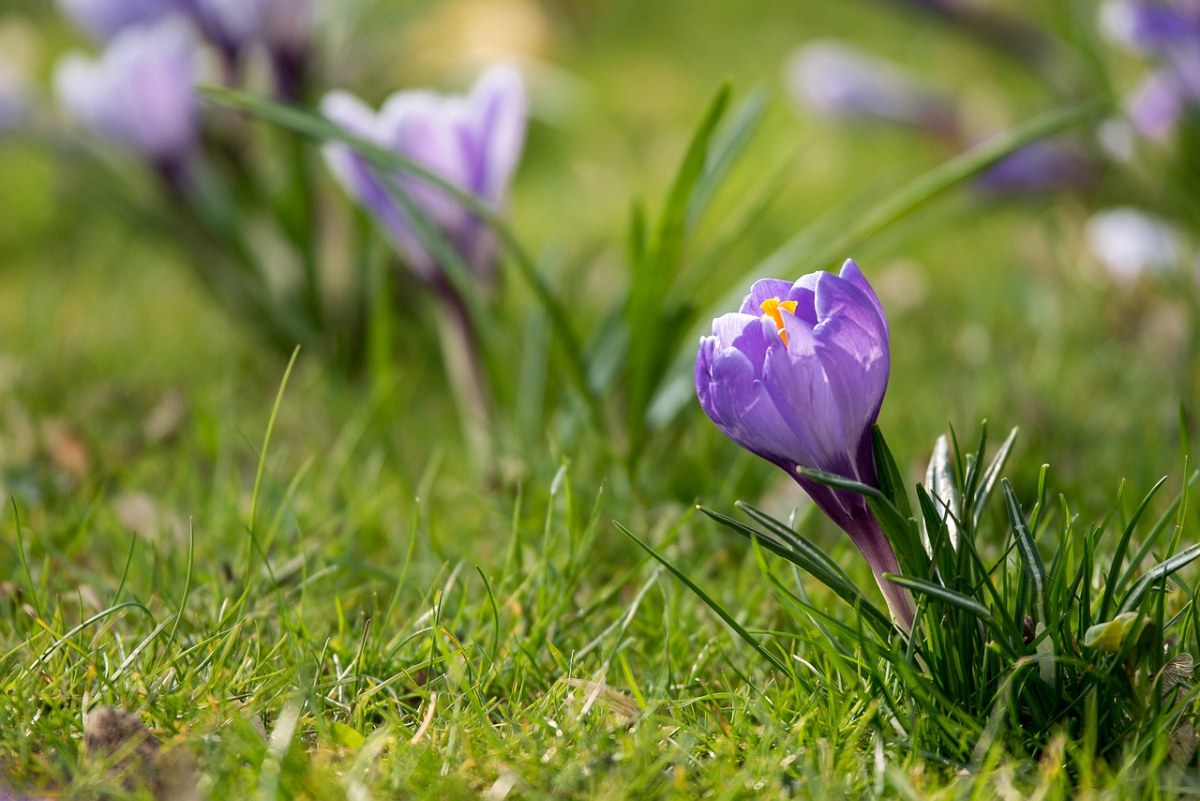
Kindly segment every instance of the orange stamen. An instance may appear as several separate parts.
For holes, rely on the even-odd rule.
[[[766,299],[760,306],[767,316],[771,317],[775,322],[785,347],[788,343],[788,337],[786,332],[781,310],[793,315],[797,307],[797,301],[793,300],[789,301],[781,301],[778,297]]]

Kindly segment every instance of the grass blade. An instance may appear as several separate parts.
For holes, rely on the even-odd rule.
[[[1042,622],[1048,625],[1051,621],[1046,590],[1047,582],[1046,568],[1010,483],[1005,479],[1001,482],[1011,523],[1011,530],[1027,574],[1034,585],[1035,606]]]
[[[664,557],[620,523],[616,521],[617,528],[648,554],[665,567],[682,582],[703,602],[711,609],[745,641],[777,669],[786,674],[791,672],[785,664],[773,654],[722,607],[685,574]]]
[[[967,612],[985,621],[991,622],[991,613],[985,606],[962,594],[941,585],[919,579],[914,577],[886,573],[882,576],[887,580],[918,593],[931,597]]]

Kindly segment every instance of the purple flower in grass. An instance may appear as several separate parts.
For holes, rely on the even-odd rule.
[[[1060,143],[1041,141],[1027,145],[1005,157],[983,172],[974,181],[976,188],[990,195],[1034,194],[1060,189],[1082,189],[1093,183],[1095,176],[1094,164],[1081,150]]]
[[[498,210],[504,205],[510,180],[520,158],[526,125],[526,101],[521,77],[512,68],[494,67],[481,76],[467,96],[443,96],[425,91],[402,91],[389,98],[378,113],[347,92],[332,92],[320,104],[324,114],[347,132],[399,153]],[[407,212],[389,190],[389,183],[358,153],[345,143],[331,142],[323,150],[330,169],[347,190],[379,222],[416,273],[431,283],[442,283],[442,266],[423,242]],[[483,282],[491,281],[497,255],[497,242],[487,223],[447,193],[412,175],[397,170],[390,179],[439,230],[465,263]]]
[[[303,94],[309,70],[310,49],[315,13],[315,0],[270,0],[263,9],[261,23],[261,37],[270,57],[278,95],[286,101],[299,100]]]
[[[1162,54],[1178,46],[1196,42],[1200,37],[1200,3],[1195,0],[1179,0],[1175,3],[1149,0],[1107,0],[1100,8],[1100,27],[1107,37],[1131,49],[1147,54]]]
[[[1179,0],[1173,3],[1138,0],[1109,0],[1100,9],[1100,26],[1109,38],[1154,59],[1157,67],[1132,94],[1127,103],[1127,113],[1135,128],[1148,139],[1161,141],[1170,138],[1184,114],[1200,109],[1200,0]]]
[[[110,40],[128,27],[154,22],[175,13],[187,13],[190,0],[59,0],[60,9],[83,29],[101,41]]]
[[[897,66],[848,45],[834,41],[816,41],[803,46],[792,55],[785,69],[785,80],[794,99],[817,114],[850,119],[880,120],[952,137],[959,130],[954,104],[946,97],[927,88]]]
[[[823,485],[797,473],[798,466],[835,474],[873,486],[878,485],[871,435],[887,386],[890,364],[888,325],[879,300],[854,261],[847,261],[839,275],[819,271],[802,277],[794,283],[768,278],[755,283],[738,312],[723,315],[713,321],[713,334],[701,339],[695,370],[696,389],[701,406],[721,431],[740,446],[786,470],[814,500],[851,538],[871,567],[895,620],[906,629],[912,625],[913,607],[908,591],[882,578],[884,573],[901,571],[894,551],[862,496]]]
[[[58,95],[65,110],[90,130],[138,154],[162,170],[175,174],[186,163],[196,144],[198,129],[198,102],[194,87],[196,76],[196,40],[188,22],[174,16],[152,24],[131,27],[116,35],[97,62],[78,55],[67,56],[57,69],[55,78]]]

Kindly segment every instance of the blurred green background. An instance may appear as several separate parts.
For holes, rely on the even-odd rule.
[[[732,286],[800,227],[850,198],[880,197],[953,155],[945,145],[893,127],[815,119],[786,95],[782,71],[790,52],[805,42],[836,37],[880,54],[951,93],[980,137],[1053,108],[1057,100],[1022,64],[973,43],[953,28],[886,2],[594,2],[458,0],[432,3],[345,2],[327,4],[320,38],[322,80],[377,102],[401,86],[459,86],[483,63],[503,58],[523,64],[531,81],[534,115],[527,153],[513,192],[511,220],[530,249],[559,263],[581,295],[572,310],[586,323],[623,281],[624,237],[632,198],[659,206],[691,131],[717,86],[728,81],[738,98],[762,88],[773,98],[768,120],[720,201],[730,210],[768,175],[787,170],[783,191],[721,265],[714,279]],[[969,433],[985,417],[997,428],[1023,427],[1020,459],[1052,463],[1059,481],[1109,490],[1121,476],[1151,476],[1178,470],[1178,407],[1192,396],[1191,300],[1166,283],[1115,284],[1084,250],[1079,235],[1089,207],[1124,201],[1120,179],[1109,177],[1089,195],[1054,193],[1003,200],[961,190],[853,254],[877,287],[892,318],[894,368],[882,421],[896,452],[918,469],[934,437],[948,425]],[[257,349],[254,337],[211,304],[177,263],[182,256],[117,201],[78,146],[63,136],[48,88],[53,61],[64,49],[87,45],[46,3],[10,3],[0,14],[0,42],[31,71],[39,90],[38,133],[0,141],[0,338],[8,403],[65,420],[99,451],[107,450],[111,426],[132,410],[119,397],[155,398],[173,387],[198,396],[232,392],[258,420],[282,365]],[[406,382],[439,384],[427,341],[413,330],[401,336]],[[441,418],[439,392],[410,392],[396,415],[405,419]],[[1051,4],[1032,13],[1066,37],[1078,22],[1070,4]],[[118,160],[131,184],[116,191],[145,197],[151,192],[131,162]],[[694,409],[698,439],[714,435]],[[426,447],[406,456],[419,472]],[[746,459],[719,445],[721,459]]]

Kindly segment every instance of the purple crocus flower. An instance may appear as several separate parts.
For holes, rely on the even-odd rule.
[[[60,9],[77,24],[93,36],[102,41],[108,41],[128,27],[156,21],[172,14],[186,12],[189,0],[59,0]]]
[[[990,195],[1006,195],[1038,193],[1059,189],[1080,189],[1090,184],[1094,178],[1094,166],[1088,157],[1078,149],[1059,143],[1044,141],[1030,144],[1010,154],[979,175],[975,181],[976,188]]]
[[[87,128],[143,157],[161,169],[172,172],[182,168],[196,144],[198,128],[198,102],[194,87],[196,76],[196,40],[190,25],[181,18],[171,17],[152,24],[129,27],[114,38],[97,62],[78,55],[69,55],[58,67],[55,78],[58,95],[65,110]]]
[[[269,0],[263,10],[260,35],[269,53],[279,96],[285,100],[293,101],[300,99],[309,69],[310,45],[314,21],[314,0]]]
[[[793,98],[812,111],[824,115],[852,119],[882,120],[931,132],[940,135],[955,135],[958,127],[953,103],[947,98],[926,88],[896,66],[843,43],[832,41],[817,41],[806,45],[795,52],[785,68],[785,80]]]
[[[1161,54],[1181,44],[1194,43],[1200,36],[1200,3],[1195,0],[1183,0],[1173,3],[1144,0],[1109,0],[1100,7],[1100,27],[1107,37],[1131,49],[1146,54]]]
[[[1176,128],[1180,119],[1191,109],[1200,108],[1200,0],[1179,0],[1175,3],[1153,2],[1146,0],[1109,0],[1100,9],[1100,26],[1109,38],[1155,60],[1156,68],[1131,95],[1127,105],[1127,113],[1135,128],[1149,140],[1162,140],[1169,138]]]
[[[236,62],[245,49],[261,37],[268,0],[185,0],[189,5],[194,18],[207,37],[229,62]]]
[[[481,76],[467,96],[442,96],[425,91],[403,91],[389,98],[378,113],[347,92],[327,94],[320,105],[325,116],[348,132],[397,152],[497,208],[502,206],[522,149],[526,122],[526,102],[522,81],[515,69],[494,66]],[[330,169],[347,190],[379,222],[416,273],[427,281],[441,284],[441,267],[415,230],[408,216],[389,190],[388,183],[351,146],[332,141],[323,150]],[[390,178],[427,215],[476,275],[485,282],[491,279],[497,255],[496,238],[486,223],[446,193],[413,176],[398,171]]]
[[[695,368],[696,391],[703,410],[724,434],[742,447],[784,469],[851,538],[869,563],[895,620],[906,628],[912,627],[913,607],[908,591],[882,578],[883,573],[900,571],[895,553],[862,496],[820,484],[797,473],[798,466],[819,470],[877,486],[871,434],[887,387],[890,364],[888,325],[881,304],[856,264],[848,259],[839,275],[823,272],[805,275],[794,283],[768,278],[755,283],[738,312],[721,316],[713,322],[713,335],[702,338]]]

